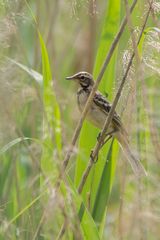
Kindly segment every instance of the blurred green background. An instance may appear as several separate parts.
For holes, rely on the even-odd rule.
[[[104,148],[100,151],[98,161],[93,167],[80,197],[76,190],[89,160],[90,151],[96,143],[99,130],[85,121],[77,144],[74,150],[66,171],[67,176],[61,185],[60,190],[55,191],[55,186],[64,157],[69,147],[73,133],[80,116],[76,102],[76,96],[77,86],[73,83],[65,81],[65,77],[80,71],[87,71],[93,74],[95,81],[116,34],[125,15],[125,1],[115,0],[80,0],[63,1],[59,0],[27,0],[0,0],[0,147],[0,239],[125,239],[158,240],[160,235],[160,202],[159,198],[160,164],[160,90],[160,5],[160,1],[153,1],[152,7],[139,49],[139,53],[142,63],[139,70],[135,60],[132,65],[121,97],[116,109],[121,116],[128,133],[132,149],[139,157],[148,172],[148,176],[141,179],[136,178],[124,156],[119,149],[118,142],[108,142]],[[99,86],[99,90],[112,102],[117,91],[133,50],[129,29],[127,25]],[[148,0],[138,0],[132,15],[132,21],[135,37],[139,34],[149,7]]]

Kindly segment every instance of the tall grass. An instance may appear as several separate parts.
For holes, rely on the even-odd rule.
[[[98,160],[93,166],[86,181],[81,194],[78,193],[78,187],[89,160],[91,151],[97,141],[99,130],[86,121],[84,122],[77,145],[73,150],[72,156],[66,169],[61,173],[64,157],[70,145],[72,135],[77,124],[80,114],[77,109],[75,92],[78,88],[73,84],[64,80],[66,76],[81,70],[93,70],[93,75],[96,80],[106,56],[119,29],[125,14],[125,1],[79,1],[22,1],[0,1],[1,14],[0,19],[0,44],[1,48],[0,77],[0,154],[1,158],[0,181],[0,239],[158,239],[159,233],[159,116],[159,76],[160,72],[159,43],[159,3],[155,1],[140,43],[138,48],[141,65],[139,70],[134,60],[117,107],[119,113],[123,112],[122,120],[129,134],[131,147],[140,158],[147,170],[149,177],[137,180],[124,158],[120,153],[118,144],[115,139],[110,141],[99,151]],[[126,27],[98,88],[109,101],[113,101],[133,50],[130,29]],[[131,16],[135,36],[138,36],[149,6],[147,0],[137,1],[136,7]]]

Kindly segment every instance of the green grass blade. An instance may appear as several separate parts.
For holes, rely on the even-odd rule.
[[[115,171],[116,161],[114,160],[118,157],[113,154],[116,152],[114,148],[113,149],[113,145],[117,145],[115,144],[117,143],[113,144],[113,140],[112,142],[109,149],[105,164],[98,189],[97,194],[94,205],[92,213],[93,218],[96,219],[97,222],[100,222],[103,216],[104,216],[105,206],[107,206],[108,199],[109,197],[113,182]],[[103,204],[102,207],[100,207],[100,204]]]
[[[92,185],[93,189],[97,189],[93,207],[92,212],[93,219],[97,222],[101,222],[103,219],[105,211],[110,194],[112,186],[115,173],[117,159],[119,148],[116,141],[109,146],[102,150],[103,158],[98,160],[104,162],[100,165],[95,166],[94,180]],[[101,66],[105,58],[104,51],[108,52],[115,35],[119,28],[120,14],[121,6],[121,2],[115,0],[113,1],[109,1],[104,25],[101,36],[100,43],[94,69],[94,76],[97,76]],[[108,92],[110,101],[113,96],[113,89],[115,84],[116,70],[117,55],[117,51],[115,51],[110,62],[106,72],[105,72],[100,89],[103,93]],[[101,176],[95,173],[99,173],[99,167],[102,172]],[[104,156],[106,159],[104,160]]]
[[[4,227],[0,228],[0,232],[3,233],[9,228],[12,223],[13,223],[20,217],[35,204],[46,192],[45,190],[43,193],[39,195],[35,198],[22,209],[12,218],[4,228],[2,228]]]
[[[19,137],[21,138],[17,138],[13,140],[4,146],[0,149],[0,155],[4,154],[6,151],[7,151],[12,147],[17,144],[25,140],[29,140],[31,138],[23,137],[25,138]]]
[[[116,164],[118,149],[117,145],[113,146],[114,158],[111,157],[110,167],[112,168],[112,172],[108,170],[108,165],[106,165],[106,157],[109,150],[109,144],[107,144],[99,154],[99,158],[86,183],[82,194],[86,203],[88,202],[87,196],[90,195],[91,201],[90,203],[95,222],[96,221],[102,221],[104,213],[106,208],[106,204],[109,196],[114,175]],[[94,77],[97,77],[109,49],[117,31],[118,31],[120,16],[120,1],[115,0],[108,2],[106,10],[106,14],[103,27],[96,59],[95,64],[94,73]],[[87,163],[89,159],[90,152],[94,145],[96,141],[97,129],[96,129],[88,123],[85,123],[82,130],[80,138],[79,147],[79,151],[80,153],[78,157],[76,167],[75,184],[78,185]],[[109,97],[111,100],[113,90],[115,77],[116,57],[116,53],[115,53],[105,73],[100,86],[100,90],[104,95],[107,91],[109,93]],[[97,210],[95,210],[95,202],[97,205],[97,209],[101,209],[101,216],[98,214],[97,216]],[[104,198],[100,198],[96,191],[100,191],[103,197]],[[109,191],[106,190],[104,183],[108,183],[108,187]]]
[[[43,153],[41,161],[42,169],[48,174],[50,171],[52,176],[55,175],[56,168],[55,161],[53,163],[53,152],[55,151],[57,152],[59,157],[61,157],[62,143],[61,134],[60,113],[59,105],[58,105],[52,84],[53,82],[50,66],[49,59],[46,47],[43,39],[40,33],[41,32],[38,32],[40,44],[41,45],[42,61],[43,83],[43,99],[45,116],[44,117],[44,127],[43,125],[44,142]],[[52,144],[55,143],[55,145]],[[53,139],[54,136],[54,141]]]
[[[100,238],[97,227],[91,215],[85,206],[83,202],[83,201],[82,197],[78,194],[76,189],[72,182],[72,181],[69,176],[67,176],[69,184],[70,184],[70,188],[71,188],[74,201],[75,205],[76,203],[76,208],[81,210],[78,215],[81,223],[81,227],[84,238],[84,239],[88,240],[92,239],[97,240],[101,239]],[[82,211],[82,215],[81,213]]]
[[[21,63],[20,63],[13,59],[9,58],[7,58],[8,60],[16,65],[27,73],[34,79],[35,79],[35,80],[38,84],[42,84],[43,78],[43,76],[38,72],[32,69]]]

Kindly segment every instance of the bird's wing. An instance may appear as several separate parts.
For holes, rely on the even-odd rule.
[[[110,110],[112,105],[111,105],[101,93],[97,92],[96,91],[93,101],[106,115],[107,116]],[[122,124],[121,120],[119,116],[116,112],[114,112],[112,122],[113,120],[113,122],[118,129],[121,128],[122,128]]]

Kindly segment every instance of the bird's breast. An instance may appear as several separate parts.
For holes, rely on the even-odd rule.
[[[77,99],[79,110],[82,112],[85,105],[87,101],[89,94],[90,93],[82,89],[80,89],[77,93]]]

